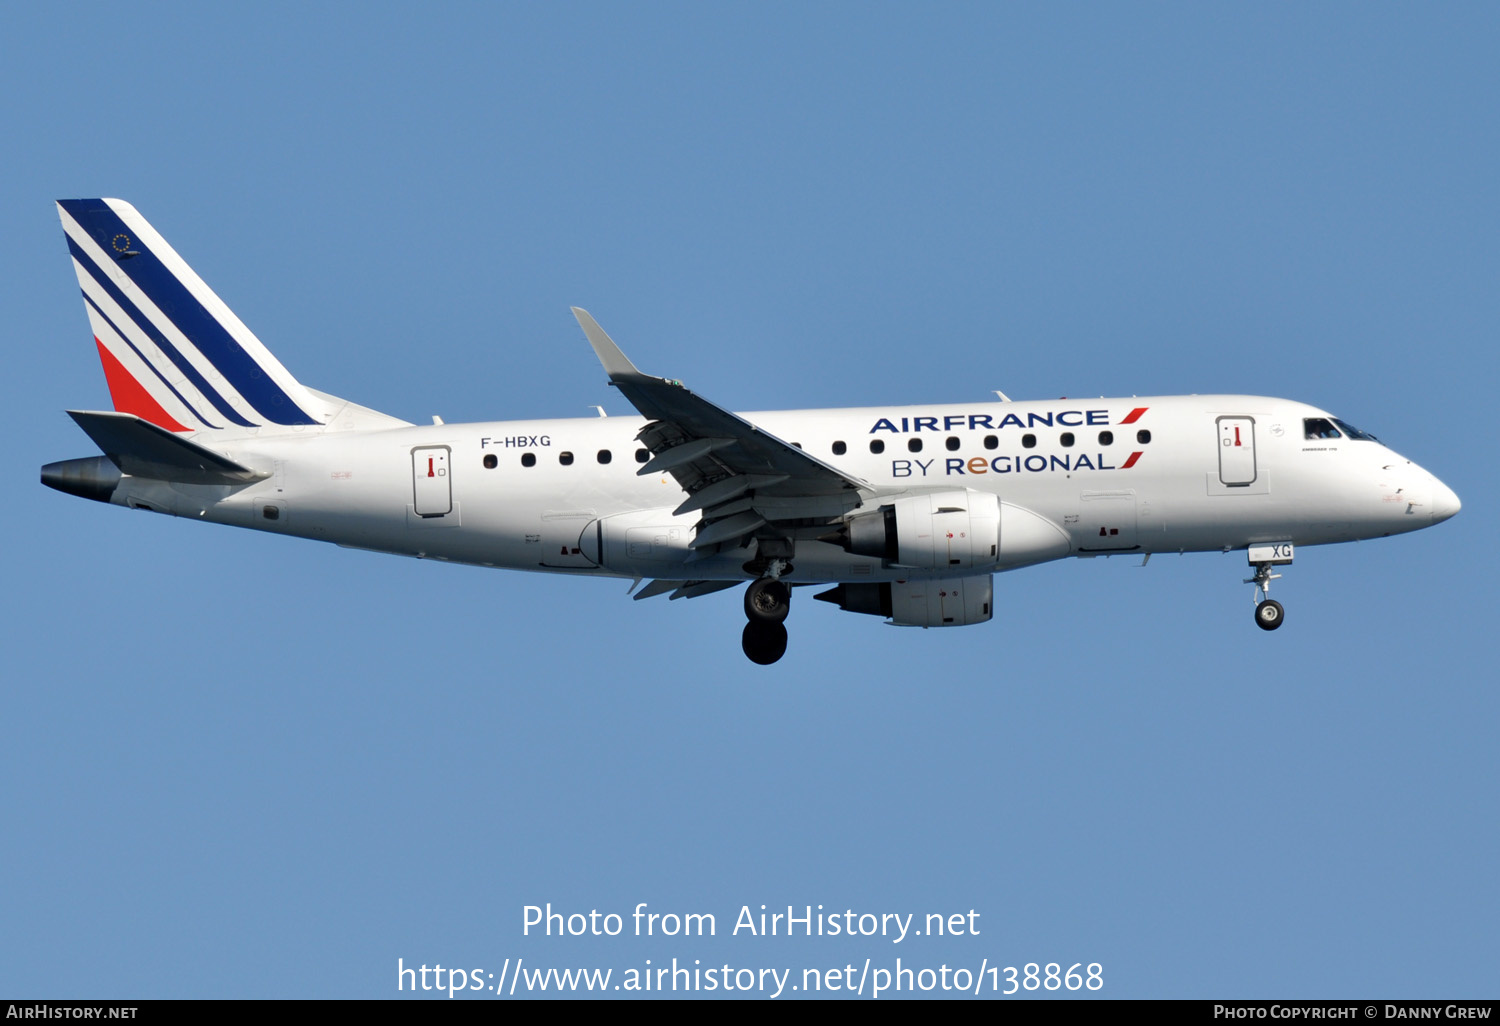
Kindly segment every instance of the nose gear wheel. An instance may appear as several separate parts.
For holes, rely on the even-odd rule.
[[[1283,624],[1285,615],[1283,606],[1278,602],[1269,598],[1269,585],[1271,580],[1278,579],[1283,575],[1271,572],[1273,564],[1268,562],[1254,563],[1255,571],[1254,576],[1243,582],[1255,585],[1254,599],[1257,603],[1254,616],[1256,625],[1263,630],[1270,631],[1275,630]]]

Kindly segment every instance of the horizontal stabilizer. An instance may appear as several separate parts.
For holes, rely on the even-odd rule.
[[[188,484],[242,484],[266,478],[270,473],[253,470],[132,414],[114,412],[68,411],[70,415],[100,448],[125,474]]]

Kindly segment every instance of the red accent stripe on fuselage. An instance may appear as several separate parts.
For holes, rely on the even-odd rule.
[[[1142,415],[1146,413],[1149,408],[1134,408],[1120,423],[1124,425],[1135,423]]]

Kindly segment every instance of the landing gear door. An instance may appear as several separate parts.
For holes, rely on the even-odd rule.
[[[449,467],[451,449],[447,446],[431,446],[412,449],[414,492],[414,513],[423,518],[444,516],[452,511],[452,494]]]
[[[1219,450],[1219,474],[1221,484],[1230,487],[1242,487],[1256,482],[1257,472],[1255,451],[1254,418],[1245,416],[1226,416],[1217,418]]]

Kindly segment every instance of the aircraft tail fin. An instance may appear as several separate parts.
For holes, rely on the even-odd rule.
[[[169,432],[220,430],[235,434],[252,429],[290,430],[326,422],[326,403],[301,385],[133,207],[120,199],[58,200],[57,206],[115,409],[138,417]]]

